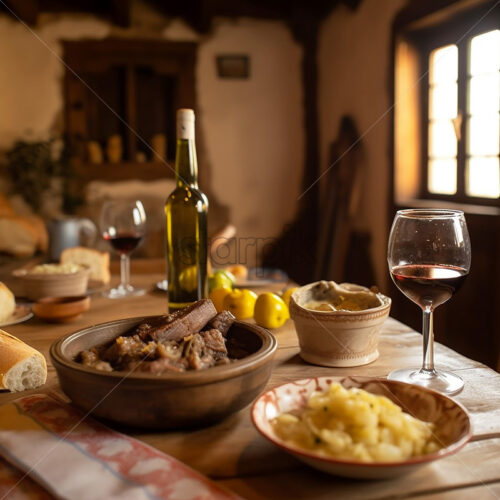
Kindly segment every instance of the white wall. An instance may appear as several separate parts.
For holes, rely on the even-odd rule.
[[[303,107],[300,69],[301,50],[293,40],[289,31],[282,23],[244,19],[234,22],[218,21],[212,37],[201,43],[197,73],[200,110],[210,164],[213,169],[212,183],[220,201],[231,207],[238,233],[242,237],[271,237],[279,234],[284,223],[293,220],[298,197],[304,156]],[[229,80],[216,78],[215,54],[240,53],[251,55],[250,80]]]
[[[355,223],[358,228],[370,232],[372,236],[371,252],[379,286],[384,286],[387,279],[386,248],[387,244],[387,209],[389,182],[389,170],[391,153],[389,138],[390,116],[389,109],[392,104],[389,99],[390,69],[390,47],[391,25],[396,12],[404,6],[405,0],[364,0],[355,12],[341,4],[321,25],[318,56],[319,74],[319,101],[321,164],[323,168],[327,165],[329,144],[337,137],[340,118],[344,114],[350,114],[354,119],[360,133],[363,137],[362,142],[365,152],[364,179],[360,205]]]
[[[150,36],[173,40],[196,40],[200,43],[196,72],[199,115],[204,134],[206,151],[212,174],[212,187],[221,202],[231,207],[232,221],[237,227],[239,236],[269,237],[279,235],[283,225],[294,218],[303,162],[304,135],[303,131],[301,73],[301,50],[284,23],[246,19],[230,20],[218,19],[210,35],[200,37],[178,20],[169,20],[157,15],[138,1],[133,3],[133,27],[126,31],[111,27],[108,23],[90,15],[42,15],[33,35],[23,26],[4,15],[0,17],[0,150],[5,150],[18,138],[42,139],[62,130],[63,99],[62,89],[63,65],[57,56],[61,55],[61,40],[115,36],[139,37]],[[232,53],[250,55],[251,75],[248,80],[221,80],[216,76],[215,55]]]
[[[62,80],[63,68],[60,58],[62,54],[60,39],[76,39],[84,37],[101,38],[107,35],[111,29],[105,23],[89,16],[78,16],[56,19],[48,23],[44,23],[32,34],[28,28],[3,14],[0,21],[0,148],[4,149],[12,145],[13,141],[21,138],[46,139],[52,131],[60,130],[60,123],[63,110]]]

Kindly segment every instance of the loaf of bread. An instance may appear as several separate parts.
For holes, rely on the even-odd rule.
[[[47,367],[45,358],[42,354],[15,337],[0,329],[0,389],[7,389],[12,392],[16,392],[39,387],[45,383],[47,376]]]
[[[0,194],[0,216],[12,216],[16,215],[14,209],[9,201],[6,196],[1,193]]]
[[[0,322],[5,320],[12,315],[15,309],[15,299],[14,295],[8,287],[2,282],[0,282]]]
[[[64,250],[61,254],[60,259],[61,264],[69,263],[72,264],[76,264],[87,267],[89,270],[89,280],[97,283],[106,284],[110,282],[110,271],[109,267],[110,263],[110,257],[109,252],[102,252],[94,249],[83,247],[73,247]]]
[[[34,215],[26,216],[13,216],[0,216],[0,251],[19,257],[28,257],[34,255],[37,250],[44,251],[47,249],[48,238],[46,229],[42,219]]]

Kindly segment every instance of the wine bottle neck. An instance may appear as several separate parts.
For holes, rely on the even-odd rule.
[[[193,139],[178,139],[177,142],[175,167],[176,179],[178,186],[187,185],[198,187],[198,176],[197,159],[195,145]]]

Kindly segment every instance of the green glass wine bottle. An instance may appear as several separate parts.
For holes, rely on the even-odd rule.
[[[178,109],[177,114],[177,140],[175,165],[176,181],[176,188],[167,199],[165,204],[166,224],[166,248],[168,288],[169,312],[185,307],[202,298],[207,297],[207,262],[208,254],[207,223],[208,201],[206,196],[198,187],[198,175],[197,160],[194,136],[194,112],[190,109]]]

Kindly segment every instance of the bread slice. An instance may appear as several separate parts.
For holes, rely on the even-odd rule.
[[[47,376],[47,367],[45,358],[41,353],[5,331],[0,330],[0,389],[7,389],[13,392],[21,391],[38,387],[45,383]]]
[[[110,272],[109,268],[110,258],[109,252],[102,252],[94,249],[83,247],[73,247],[64,250],[61,254],[60,261],[62,264],[69,263],[86,266],[90,270],[89,277],[91,281],[97,282],[102,284],[106,284],[110,282]]]
[[[15,309],[15,299],[14,295],[8,287],[2,282],[0,282],[0,322],[3,321],[12,315]]]
[[[36,251],[39,239],[39,235],[37,230],[31,222],[20,216],[6,216],[0,218],[0,251],[8,253],[17,257],[28,257],[33,255]]]

